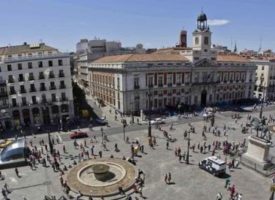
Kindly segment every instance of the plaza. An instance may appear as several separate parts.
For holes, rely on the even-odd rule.
[[[139,152],[134,158],[136,162],[135,169],[141,169],[144,173],[144,187],[142,187],[142,196],[130,189],[126,191],[126,195],[130,195],[134,200],[134,197],[158,200],[183,199],[203,199],[210,200],[216,198],[217,193],[222,193],[224,199],[228,199],[230,194],[225,188],[225,182],[226,178],[218,178],[203,170],[198,167],[198,162],[207,157],[212,155],[214,141],[227,141],[231,143],[240,144],[251,134],[255,134],[254,130],[245,134],[241,133],[241,125],[246,123],[248,114],[252,116],[258,116],[259,112],[249,112],[239,113],[241,117],[239,120],[232,119],[233,110],[225,112],[217,112],[215,118],[215,125],[221,132],[221,136],[216,136],[211,132],[206,131],[206,141],[201,134],[204,126],[210,127],[210,123],[203,120],[201,116],[178,120],[177,116],[166,119],[166,124],[162,125],[161,129],[167,131],[171,138],[175,138],[176,142],[169,142],[169,146],[167,150],[167,140],[164,136],[163,132],[152,126],[152,134],[156,139],[156,144],[151,148],[148,143],[148,133],[146,121],[141,125],[134,124],[126,127],[126,137],[129,137],[129,143],[123,141],[122,129],[115,121],[111,127],[104,127],[103,131],[107,136],[106,147],[103,148],[100,127],[95,127],[94,130],[84,129],[82,130],[89,132],[89,138],[76,140],[79,146],[75,147],[74,141],[69,138],[68,133],[63,132],[59,133],[51,133],[52,140],[59,140],[59,144],[55,143],[54,148],[60,152],[60,170],[65,166],[70,170],[69,164],[74,168],[74,161],[81,164],[85,160],[94,160],[99,159],[99,151],[102,151],[102,158],[112,160],[111,156],[115,159],[131,158],[131,143],[137,141],[144,146],[144,153]],[[45,195],[54,196],[58,199],[62,196],[68,199],[70,197],[75,198],[79,196],[78,192],[70,191],[68,196],[65,194],[60,182],[60,172],[53,170],[49,163],[44,167],[36,162],[36,168],[32,169],[28,166],[18,168],[19,172],[20,178],[17,177],[14,168],[10,169],[2,170],[5,180],[0,181],[1,188],[6,182],[11,192],[7,195],[11,199],[43,199]],[[271,177],[266,177],[240,164],[237,168],[226,169],[230,179],[231,185],[235,185],[237,192],[242,194],[244,199],[268,199],[270,195]],[[181,148],[181,153],[186,155],[187,151],[187,139],[184,139],[184,131],[190,129],[190,123],[195,129],[195,133],[190,133],[190,147],[195,146],[195,151],[190,149],[190,155],[189,164],[186,164],[184,159],[180,160],[175,154],[175,148]],[[28,145],[32,144],[32,148],[37,145],[37,150],[41,150],[40,142],[43,139],[47,145],[47,134],[42,134],[28,137]],[[232,159],[229,155],[224,155],[222,150],[216,150],[214,154],[229,163]],[[126,199],[126,197],[118,194],[112,195],[103,199]],[[206,147],[201,154],[197,146],[202,146],[205,141],[206,146],[211,145],[210,152]],[[171,184],[166,184],[164,178],[167,173],[171,173]],[[274,111],[270,106],[264,113],[265,116],[274,115]],[[80,145],[89,153],[89,159],[85,154],[82,158]],[[94,154],[97,156],[91,156],[91,147],[94,146]],[[46,151],[44,147],[42,157],[46,157]],[[88,199],[88,196],[82,196],[77,199]],[[226,125],[226,137],[223,131],[224,125]],[[271,155],[275,155],[275,151],[271,147]],[[115,151],[115,144],[117,144],[119,151]],[[68,171],[64,171],[64,181]],[[63,145],[66,149],[66,153],[63,153]],[[238,157],[235,158],[237,162],[241,159]],[[173,122],[173,129],[170,128]],[[102,199],[94,197],[93,199]]]

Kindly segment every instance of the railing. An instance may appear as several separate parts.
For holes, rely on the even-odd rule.
[[[45,87],[40,87],[40,91],[46,91],[46,87],[44,86]]]
[[[25,81],[25,79],[23,78],[19,78],[18,81],[21,82]]]
[[[43,75],[39,75],[39,79],[45,79],[45,76]]]
[[[60,73],[59,76],[60,77],[64,77],[65,76],[64,73]]]
[[[14,83],[16,81],[13,79],[8,79],[9,84],[10,83]]]
[[[56,90],[56,86],[50,86],[50,90]]]
[[[10,93],[10,95],[16,94],[16,91],[15,90],[11,90]]]
[[[141,87],[138,85],[134,85],[134,89],[139,89]]]
[[[26,89],[20,89],[20,93],[23,94],[21,93],[26,93]]]
[[[49,74],[49,78],[55,78],[54,74]]]
[[[36,88],[32,88],[31,87],[30,92],[36,92]]]
[[[66,87],[66,85],[60,85],[60,89],[65,89]]]

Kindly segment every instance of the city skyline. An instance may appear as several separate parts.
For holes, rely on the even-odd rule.
[[[191,35],[196,26],[196,19],[198,14],[203,10],[208,16],[210,28],[213,33],[213,44],[225,45],[232,50],[237,43],[238,50],[246,49],[252,49],[257,51],[260,47],[263,49],[274,49],[275,43],[272,37],[274,35],[275,29],[271,24],[274,20],[274,16],[272,16],[272,5],[274,8],[275,3],[269,0],[262,4],[257,0],[252,0],[241,2],[234,0],[229,2],[213,0],[211,3],[205,1],[193,2],[189,0],[181,1],[177,0],[169,1],[161,1],[151,0],[150,2],[143,0],[136,2],[129,2],[124,0],[113,2],[109,0],[98,1],[82,1],[81,4],[71,0],[67,1],[37,1],[29,0],[21,1],[14,0],[7,2],[1,2],[2,11],[0,15],[2,17],[1,26],[8,28],[1,32],[0,46],[15,45],[22,44],[23,42],[34,43],[42,41],[58,48],[63,51],[75,51],[75,45],[82,38],[92,39],[95,37],[111,40],[120,41],[123,46],[134,46],[138,43],[142,43],[147,48],[158,48],[174,46],[178,41],[179,33],[182,28],[188,30],[188,46],[191,46]]]

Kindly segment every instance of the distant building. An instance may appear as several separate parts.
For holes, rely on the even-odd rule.
[[[116,55],[129,54],[144,53],[147,51],[143,48],[143,44],[137,44],[136,47],[122,47],[120,42],[112,41],[107,41],[104,39],[100,39],[96,38],[92,40],[82,39],[77,43],[76,48],[76,54],[74,57],[74,65],[75,67],[74,72],[76,76],[77,81],[83,88],[87,87],[88,83],[88,62],[90,62],[97,59],[105,56]],[[87,92],[89,91],[85,89],[86,93]]]
[[[232,51],[230,50],[229,50],[227,46],[217,45],[213,44],[212,47],[212,49],[216,51],[218,53],[229,53]]]
[[[5,129],[25,127],[29,127],[53,124],[57,124],[61,125],[74,116],[74,111],[71,79],[70,58],[69,54],[59,52],[58,50],[43,43],[36,44],[32,45],[25,43],[22,45],[2,47],[0,49],[0,104],[0,128]]]
[[[106,56],[88,63],[88,86],[89,94],[100,103],[106,104],[123,113],[137,112],[147,110],[151,107],[154,110],[160,110],[177,106],[182,104],[199,106],[203,107],[216,104],[223,104],[246,100],[253,98],[256,65],[246,58],[236,54],[221,53],[217,53],[215,49],[211,48],[211,33],[207,23],[207,17],[203,12],[198,16],[197,23],[197,27],[193,33],[193,43],[192,47],[177,47],[161,49],[151,54],[132,54],[112,56]]]

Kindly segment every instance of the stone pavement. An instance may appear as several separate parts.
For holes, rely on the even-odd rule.
[[[153,149],[148,146],[147,129],[125,132],[131,141],[137,140],[145,146],[145,154],[139,153],[139,157],[136,157],[137,164],[136,168],[142,169],[145,174],[145,186],[143,189],[143,194],[147,199],[158,200],[172,200],[177,199],[192,200],[194,199],[211,200],[215,199],[218,192],[221,192],[226,200],[230,194],[224,187],[225,179],[215,177],[199,168],[198,163],[201,159],[210,156],[212,152],[199,153],[198,149],[194,152],[190,149],[190,164],[188,165],[183,161],[179,162],[179,158],[175,156],[174,149],[179,146],[184,154],[187,150],[187,140],[184,139],[183,132],[189,129],[188,123],[174,125],[174,130],[169,130],[169,126],[163,126],[163,129],[167,131],[172,137],[178,140],[175,142],[170,142],[168,151],[166,147],[167,140],[164,137],[162,132],[154,128],[151,130],[156,139],[157,144]],[[54,195],[58,197],[64,194],[59,179],[61,173],[53,172],[52,167],[44,168],[39,164],[34,171],[27,167],[20,167],[19,172],[22,177],[17,179],[14,169],[3,170],[2,172],[6,178],[0,182],[0,186],[3,187],[4,183],[7,183],[12,191],[8,196],[12,199],[18,200],[24,197],[28,199],[43,199],[43,195]],[[271,195],[269,190],[271,183],[270,177],[265,177],[241,165],[231,170],[227,169],[227,173],[231,175],[231,183],[235,184],[237,191],[243,194],[243,199],[253,200],[266,199]],[[203,121],[191,122],[197,132],[191,134],[191,146],[205,143],[211,144],[215,141],[226,141],[240,143],[251,134],[241,134],[241,124],[245,124],[247,113],[244,113],[242,118],[236,121],[224,113],[218,113],[215,124],[221,131],[224,125],[230,128],[228,131],[228,136],[223,136],[223,131],[220,137],[215,136],[211,133],[206,132],[207,140],[203,140],[202,131],[204,125],[209,126],[208,122]],[[130,144],[124,143],[122,133],[109,135],[107,145],[108,151],[104,151],[101,142],[101,138],[97,137],[98,143],[90,143],[90,139],[86,139],[87,146],[86,150],[90,151],[91,146],[94,145],[96,155],[99,151],[103,151],[103,157],[109,158],[112,154],[115,158],[130,157]],[[61,152],[61,168],[65,165],[73,165],[73,159],[79,162],[79,149],[75,149],[72,139],[54,146]],[[167,185],[164,181],[164,175],[171,171],[173,184]],[[37,145],[40,139],[43,138],[47,141],[45,136],[42,135],[32,139],[34,145]],[[221,150],[215,153],[223,159],[231,160],[230,156],[224,156]],[[114,152],[114,146],[117,142],[120,152]],[[64,144],[68,152],[63,154],[62,149]],[[274,115],[275,111],[268,111],[264,113],[268,116],[270,113]],[[84,139],[77,140],[78,144],[84,143]],[[105,199],[117,199],[119,196],[111,197]],[[135,196],[141,199],[140,194],[133,194]],[[69,195],[76,196],[78,195],[72,192]],[[275,155],[273,147],[270,152]],[[87,197],[82,197],[79,199],[87,199]],[[253,114],[258,116],[258,113]],[[273,143],[275,142],[273,137]]]

